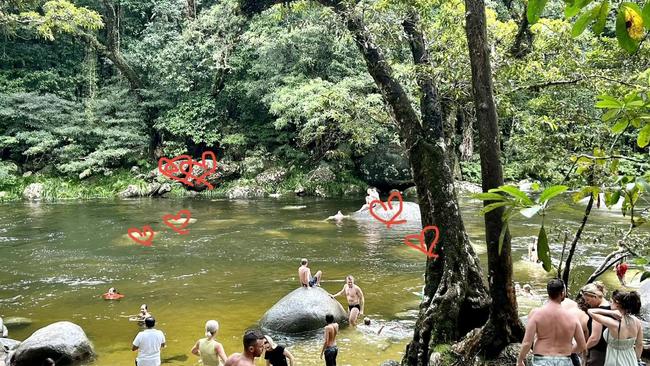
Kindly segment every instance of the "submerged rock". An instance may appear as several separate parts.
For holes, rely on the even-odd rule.
[[[227,197],[230,199],[244,199],[253,198],[264,197],[266,193],[263,188],[255,186],[235,186],[227,191]]]
[[[326,325],[325,318],[326,314],[332,314],[336,322],[340,323],[346,321],[347,314],[339,302],[331,298],[328,292],[319,287],[311,288],[299,288],[293,291],[281,299],[270,309],[266,312],[260,321],[260,325],[264,328],[277,332],[284,333],[300,333],[320,329]]]
[[[28,338],[18,346],[8,361],[8,365],[13,366],[28,366],[41,365],[47,357],[57,360],[57,366],[76,365],[90,361],[96,356],[92,345],[81,327],[73,323],[65,321],[61,321],[49,325],[36,331]]]

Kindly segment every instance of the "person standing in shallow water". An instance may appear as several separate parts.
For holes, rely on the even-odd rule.
[[[351,274],[346,277],[346,285],[344,285],[342,290],[335,294],[330,296],[334,298],[344,293],[347,297],[349,312],[349,319],[350,325],[354,326],[358,325],[356,323],[357,318],[360,314],[364,314],[365,299],[362,291],[359,286],[354,284],[354,278]]]
[[[572,366],[571,354],[581,352],[586,348],[586,344],[581,326],[577,318],[567,310],[563,308],[561,304],[566,295],[564,282],[559,279],[552,279],[547,283],[548,302],[540,308],[534,309],[530,312],[520,353],[517,362],[517,366],[525,366],[525,359],[535,339],[533,351],[533,366]],[[575,338],[576,344],[571,344]]]
[[[336,366],[336,360],[338,353],[338,349],[336,343],[336,337],[338,333],[339,329],[338,323],[334,322],[334,316],[331,314],[327,314],[325,318],[327,324],[324,328],[324,342],[320,357],[322,358],[325,357],[325,362],[326,366]]]
[[[132,351],[139,351],[136,361],[136,366],[161,366],[161,348],[164,348],[166,341],[164,335],[160,330],[154,329],[155,323],[154,317],[150,317],[145,320],[145,325],[147,329],[138,333],[133,342]]]
[[[192,353],[201,357],[201,360],[204,366],[218,366],[221,364],[219,360],[220,359],[225,363],[228,357],[221,343],[216,341],[216,335],[219,329],[219,323],[215,320],[208,320],[205,325],[205,338],[200,339],[191,350]]]
[[[629,293],[625,292],[614,291],[612,298],[612,310],[607,310],[599,308],[588,309],[588,313],[592,316],[594,320],[602,324],[606,327],[604,334],[607,344],[604,366],[637,366],[643,350],[643,331],[641,322],[632,315],[639,313],[641,306],[640,296],[634,291]]]
[[[266,366],[294,366],[295,362],[294,356],[287,350],[281,345],[277,345],[270,336],[266,335],[264,343],[265,351],[264,357],[266,361]],[[287,364],[287,360],[289,361]]]

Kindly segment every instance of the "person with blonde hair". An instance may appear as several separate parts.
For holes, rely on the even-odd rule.
[[[266,361],[266,366],[294,366],[295,362],[294,356],[282,345],[277,345],[269,335],[265,335],[264,343],[265,353],[264,357]],[[287,359],[290,361],[287,363]]]
[[[205,338],[198,340],[192,349],[191,353],[200,357],[204,366],[217,366],[221,365],[219,359],[225,363],[228,357],[221,343],[217,342],[215,339],[219,329],[219,323],[215,320],[208,320],[205,325]]]

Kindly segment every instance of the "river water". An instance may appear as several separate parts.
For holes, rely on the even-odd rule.
[[[333,293],[341,289],[345,275],[352,274],[365,294],[367,315],[378,325],[386,325],[387,331],[378,336],[368,330],[343,328],[339,336],[339,365],[377,365],[387,359],[400,359],[413,327],[422,289],[425,255],[401,243],[405,235],[419,233],[418,223],[393,226],[390,230],[378,223],[347,220],[340,223],[322,221],[339,210],[348,213],[360,208],[361,200],[326,200],[293,198],[255,200],[163,199],[72,201],[52,203],[3,203],[0,215],[0,314],[4,317],[28,317],[33,323],[20,327],[10,327],[10,337],[21,341],[39,328],[58,320],[68,320],[80,325],[94,343],[98,356],[95,366],[132,365],[135,353],[130,351],[130,344],[140,328],[125,317],[137,313],[141,303],[146,303],[167,337],[167,347],[163,351],[163,363],[173,365],[198,365],[197,358],[189,352],[195,341],[203,336],[203,325],[207,319],[217,319],[222,327],[218,336],[228,354],[241,351],[241,336],[244,330],[255,326],[266,310],[298,285],[297,270],[301,257],[309,258],[312,271],[323,270],[323,288]],[[577,257],[576,282],[581,284],[613,246],[609,228],[626,228],[626,223],[620,214],[600,211],[593,215],[587,230],[588,236],[604,232],[600,243],[588,242],[579,248]],[[518,220],[512,226],[515,281],[529,283],[542,294],[549,274],[523,258],[539,227],[539,221]],[[320,332],[295,338],[277,336],[279,343],[288,345],[300,365],[322,365],[319,355],[322,339]],[[485,270],[486,265],[483,220],[478,214],[480,202],[464,198],[461,202],[465,223]],[[576,229],[583,207],[565,204],[554,210],[547,219],[547,228],[563,223]],[[189,226],[189,235],[179,235],[163,224],[161,217],[187,208],[197,221]],[[135,244],[127,235],[128,228],[151,225],[156,234],[151,248]],[[99,296],[112,286],[127,296],[119,301],[105,301]],[[602,278],[611,289],[619,286],[614,274],[610,272]],[[541,301],[526,299],[520,304],[522,314]],[[562,243],[554,242],[551,250],[558,258]]]

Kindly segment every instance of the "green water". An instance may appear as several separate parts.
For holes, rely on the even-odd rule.
[[[228,354],[241,351],[241,335],[246,328],[254,327],[263,313],[298,284],[297,274],[300,258],[309,257],[311,269],[324,271],[323,287],[332,294],[342,288],[344,276],[352,273],[365,294],[367,315],[379,323],[401,319],[399,325],[411,330],[419,300],[425,256],[401,243],[404,235],[417,233],[419,228],[411,224],[395,226],[389,230],[377,223],[346,220],[339,224],[321,221],[338,210],[348,213],[359,208],[362,200],[271,199],[254,201],[145,199],[131,200],[3,204],[0,218],[0,315],[29,317],[34,321],[30,326],[10,328],[10,338],[22,340],[39,328],[58,320],[68,320],[80,325],[94,343],[98,355],[97,366],[132,365],[135,354],[129,346],[140,328],[122,316],[137,313],[140,304],[146,303],[168,339],[162,357],[169,365],[197,365],[197,358],[189,352],[195,341],[203,335],[203,325],[207,319],[217,319],[222,327],[218,336]],[[339,336],[339,365],[377,365],[386,359],[400,359],[408,339],[398,337],[382,337],[347,328]],[[538,228],[535,222],[519,222],[514,227],[515,280],[541,289],[549,276],[538,266],[521,260]],[[297,338],[280,338],[280,343],[287,344],[300,365],[322,365],[318,355],[323,340],[319,334]],[[483,221],[477,214],[479,202],[463,199],[462,205],[466,225],[484,266]],[[582,279],[612,249],[611,240],[600,244],[591,243],[579,248],[577,272]],[[161,216],[187,208],[198,221],[189,226],[189,235],[178,235],[162,223]],[[126,236],[127,228],[149,225],[156,231],[152,247],[139,246]],[[581,216],[581,207],[566,206],[555,211],[556,218],[546,224],[575,224]],[[626,223],[616,214],[599,212],[594,215],[589,231],[614,225],[624,227]],[[112,286],[127,296],[120,301],[104,301],[99,296]],[[612,272],[603,277],[611,287],[618,283]],[[522,312],[537,303],[522,302]],[[291,205],[305,205],[304,209],[283,209]],[[558,253],[562,244],[554,243],[551,251]]]

